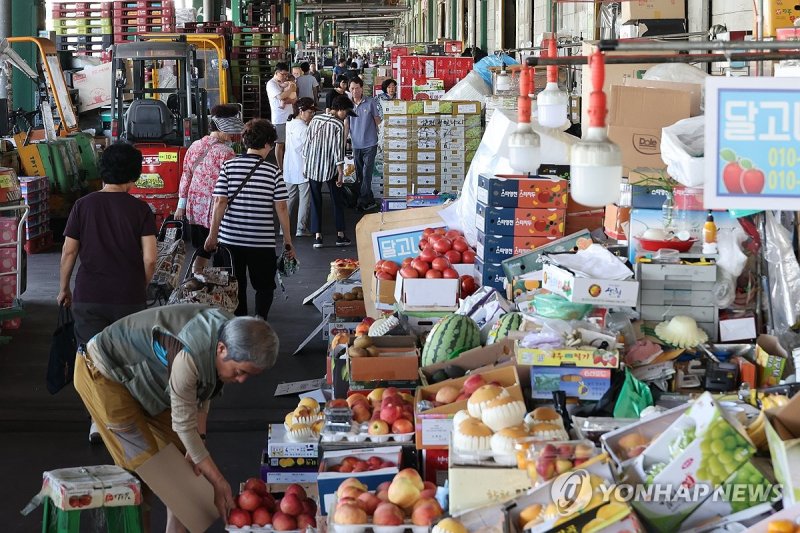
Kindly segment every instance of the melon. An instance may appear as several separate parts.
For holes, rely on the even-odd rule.
[[[494,325],[489,333],[487,341],[487,345],[500,341],[508,336],[511,331],[518,331],[523,321],[523,317],[521,313],[517,312],[511,312],[502,316]]]
[[[423,367],[455,358],[463,352],[480,346],[480,331],[477,325],[471,318],[461,315],[454,314],[446,317],[434,325],[427,338],[422,352],[421,363]]]

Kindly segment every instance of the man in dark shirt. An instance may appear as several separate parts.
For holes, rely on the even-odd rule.
[[[105,150],[100,162],[100,174],[104,184],[103,189],[79,199],[72,208],[66,226],[60,266],[60,291],[57,297],[58,303],[71,308],[74,321],[75,338],[79,345],[85,344],[95,335],[119,319],[146,308],[146,288],[154,273],[157,255],[155,218],[148,204],[128,194],[141,174],[142,154],[130,144],[116,143]],[[75,281],[74,297],[70,287],[70,280],[78,257],[81,261]],[[90,441],[99,443],[99,433],[96,438],[90,431]]]

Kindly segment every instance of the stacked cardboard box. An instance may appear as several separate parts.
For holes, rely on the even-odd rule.
[[[422,102],[393,101],[384,103],[383,188],[385,202],[390,208],[405,209],[408,195],[429,195],[441,193],[457,193],[463,185],[465,176],[482,136],[481,103],[470,101],[426,101]]]
[[[418,100],[439,99],[448,90],[465,77],[474,68],[474,62],[471,57],[423,56],[399,56],[398,61],[398,71],[399,97],[404,100]]]
[[[501,261],[547,244],[564,236],[568,198],[568,181],[558,178],[530,178],[523,176],[504,176],[480,175],[478,183],[476,225],[478,236],[477,254],[475,268],[480,283],[502,291],[504,275]]]

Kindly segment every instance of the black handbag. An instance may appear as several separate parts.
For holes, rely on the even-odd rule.
[[[52,336],[47,373],[47,390],[54,395],[72,381],[74,370],[77,348],[77,344],[74,333],[74,320],[68,307],[60,305],[58,323]]]

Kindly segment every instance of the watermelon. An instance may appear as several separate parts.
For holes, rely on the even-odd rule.
[[[513,331],[518,331],[523,321],[522,313],[517,312],[511,312],[502,316],[493,326],[488,336],[487,345],[489,345],[499,341],[505,338]]]
[[[434,325],[427,338],[422,352],[421,363],[423,367],[455,358],[463,352],[480,346],[480,331],[477,325],[471,318],[461,315],[453,314],[446,317]]]

